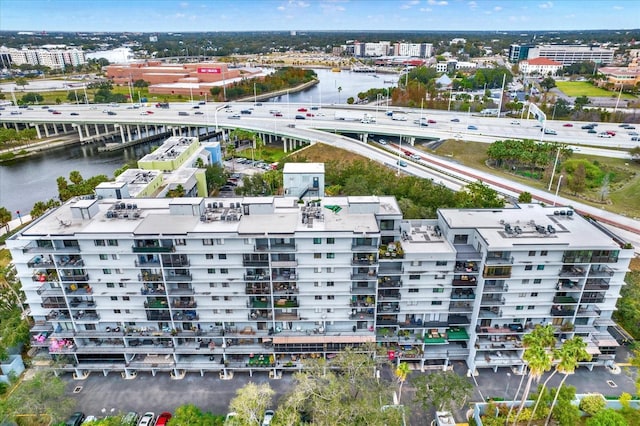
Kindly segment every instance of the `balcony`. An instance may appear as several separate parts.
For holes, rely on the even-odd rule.
[[[50,313],[45,316],[46,321],[55,321],[70,320],[71,316],[69,310],[65,309],[60,309],[56,310],[53,310],[49,312]]]
[[[156,259],[140,259],[135,261],[134,263],[136,267],[144,267],[142,268],[149,267],[156,267],[160,266],[160,262],[159,259],[155,258]]]
[[[39,271],[35,272],[32,276],[32,281],[37,282],[57,282],[59,279],[57,272],[54,270],[48,270],[44,271]]]
[[[76,255],[70,256],[62,256],[56,259],[56,263],[59,268],[79,268],[84,267],[84,261],[80,256]]]
[[[559,276],[564,277],[583,277],[587,274],[585,268],[577,266],[563,266],[559,274]]]
[[[449,312],[461,312],[468,313],[472,311],[473,309],[473,304],[468,302],[450,302],[449,307]]]
[[[148,282],[154,282],[161,281],[163,280],[162,273],[157,273],[145,272],[143,273],[138,275],[138,279],[139,281]]]
[[[190,266],[190,262],[186,255],[180,255],[174,254],[176,255],[162,255],[162,263],[165,268],[173,268],[188,267]]]
[[[488,296],[483,296],[481,300],[481,306],[487,306],[504,305],[505,303],[505,299],[504,297]]]
[[[193,310],[181,310],[183,311],[178,311],[173,313],[173,319],[177,321],[190,321],[199,320],[199,315]]]
[[[40,286],[36,291],[38,295],[45,296],[62,296],[63,294],[62,287],[56,285],[52,287],[52,283],[48,282],[46,282]]]
[[[393,242],[386,245],[381,245],[378,252],[380,260],[387,260],[400,259],[404,258],[404,252],[400,242]]]
[[[65,287],[65,291],[67,294],[76,296],[81,295],[89,295],[93,294],[93,292],[92,288],[88,285],[83,285],[79,286],[74,283],[72,284],[71,284],[67,287]]]
[[[502,311],[498,308],[480,308],[479,314],[479,318],[501,318],[502,316]]]
[[[589,271],[589,277],[611,277],[614,275],[615,271],[609,267],[605,265],[602,265],[597,267],[593,266],[591,268]]]
[[[478,267],[477,263],[473,262],[462,262],[458,261],[455,265],[455,272],[464,273],[477,273],[478,271]]]
[[[570,317],[574,315],[575,314],[575,310],[573,309],[567,308],[561,305],[556,305],[552,307],[550,311],[550,315],[556,317],[561,317],[565,316]]]
[[[76,322],[83,323],[98,322],[100,321],[100,317],[98,313],[94,311],[83,311],[81,310],[76,313],[73,316]]]
[[[272,252],[287,252],[296,251],[297,249],[297,245],[293,242],[277,242],[277,243],[272,241],[270,245],[267,249]]]
[[[389,301],[397,301],[401,300],[401,295],[399,291],[387,290],[379,290],[378,294],[378,298],[381,302],[382,300]]]
[[[243,254],[243,266],[248,267],[269,267],[269,254]]]
[[[67,307],[66,303],[63,298],[49,297],[45,297],[44,299],[43,297],[43,301],[40,306],[46,309],[52,309],[65,308]]]
[[[191,281],[192,279],[192,275],[188,272],[169,271],[169,272],[165,274],[165,280],[168,282],[180,282]]]
[[[499,255],[495,256],[491,256],[491,253],[489,253],[486,258],[485,263],[487,265],[512,265],[514,262],[514,258],[509,254],[505,256],[501,256]]]
[[[60,277],[62,281],[69,282],[85,281],[89,281],[89,277],[88,273],[84,273],[64,274],[60,276]]]
[[[378,278],[378,287],[381,288],[401,288],[403,284],[402,280],[396,279],[389,277]]]
[[[272,279],[274,282],[278,281],[282,282],[283,281],[288,281],[295,280],[297,279],[297,275],[293,272],[289,273],[282,273],[276,272],[272,274]]]
[[[362,253],[363,254],[354,255],[352,258],[351,264],[354,266],[367,266],[374,265],[377,263],[377,259],[375,255],[374,254],[370,254]]]
[[[456,286],[475,287],[477,284],[477,280],[475,276],[465,275],[456,275],[452,281],[452,286]]]
[[[150,240],[148,241],[139,241],[135,243],[132,247],[132,251],[135,253],[170,253],[175,251],[175,247],[171,240],[165,240],[161,243],[155,240]]]
[[[560,304],[576,304],[577,300],[574,298],[570,296],[555,296],[553,299],[553,303]]]
[[[160,285],[162,284],[157,285],[153,285],[145,284],[141,289],[141,294],[143,295],[156,294],[164,295],[165,291],[164,286]]]
[[[560,279],[556,287],[557,290],[579,290],[579,280],[561,279]]]
[[[578,308],[577,315],[579,317],[599,317],[601,314],[601,310],[594,306],[582,306]]]
[[[511,278],[511,267],[491,266],[485,266],[483,274],[484,278],[492,279],[493,278]]]
[[[171,295],[192,295],[194,294],[194,290],[190,285],[188,286],[169,286],[167,290],[168,294]]]
[[[269,309],[255,309],[257,310],[252,310],[248,315],[248,320],[254,321],[258,321],[271,320],[272,318],[271,310]]]
[[[609,283],[609,279],[598,278],[596,279],[587,279],[584,288],[584,290],[608,290],[610,286]]]
[[[380,315],[380,313],[393,312],[400,312],[400,307],[398,303],[382,302],[383,303],[378,303],[377,307],[377,311]]]
[[[372,295],[376,293],[376,291],[375,287],[371,286],[363,286],[357,285],[359,286],[352,286],[351,289],[351,294],[370,294]]]
[[[272,299],[264,297],[266,298],[253,298],[248,302],[247,303],[247,307],[254,308],[263,309],[272,307],[271,306],[271,300]]]
[[[299,303],[297,299],[285,298],[281,298],[279,299],[275,299],[274,302],[274,307],[277,308],[295,308],[299,307]]]
[[[148,321],[170,321],[171,319],[170,313],[168,309],[163,309],[161,310],[147,310],[146,312],[146,316]]]
[[[296,268],[298,265],[298,261],[291,255],[290,256],[286,255],[277,256],[279,255],[273,255],[271,265],[274,268]]]
[[[197,308],[197,302],[194,300],[175,300],[171,303],[172,308]]]
[[[464,328],[460,327],[452,327],[447,329],[446,333],[448,341],[467,341],[469,340],[469,336],[467,332]]]
[[[485,293],[496,292],[500,292],[500,293],[509,291],[509,287],[504,280],[485,280],[484,287],[484,291]]]
[[[246,284],[245,289],[245,294],[252,295],[266,295],[271,293],[271,291],[270,287],[268,283],[262,283],[258,284]]]
[[[603,303],[606,299],[604,294],[596,293],[584,293],[581,298],[580,301],[581,304],[598,303]]]
[[[246,274],[244,276],[244,280],[247,281],[268,281],[270,278],[269,273],[267,269],[259,269],[255,270],[248,270]]]
[[[469,289],[454,289],[452,293],[451,294],[451,299],[454,300],[471,300],[475,299],[475,294],[473,289],[467,288]]]
[[[275,316],[275,320],[280,321],[291,321],[300,320],[300,318],[297,313],[291,312],[280,312],[276,309]]]
[[[352,281],[361,281],[376,280],[377,278],[375,271],[371,271],[369,272],[361,273],[355,272],[357,273],[352,273],[350,277]]]
[[[27,266],[30,268],[50,268],[54,267],[54,263],[51,259],[50,257],[40,256],[42,255],[37,255],[27,262]]]
[[[453,314],[455,315],[449,315],[447,319],[447,324],[452,327],[455,326],[465,325],[469,325],[470,324],[470,320],[468,316],[464,315],[457,315]],[[425,326],[429,326],[427,322],[425,322]]]
[[[157,299],[149,298],[145,303],[144,301],[144,306],[145,308],[154,309],[164,309],[168,308],[168,304],[166,299]]]

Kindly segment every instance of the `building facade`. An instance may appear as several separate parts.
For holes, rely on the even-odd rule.
[[[455,361],[465,361],[472,373],[478,368],[523,367],[522,336],[538,324],[553,323],[560,339],[582,335],[595,358],[585,366],[602,365],[613,360],[617,344],[606,331],[633,251],[615,236],[566,208],[525,205],[516,208],[481,210],[439,210],[437,220],[406,220],[394,197],[361,196],[319,198],[302,202],[296,197],[202,198],[112,200],[75,199],[38,219],[7,240],[34,324],[31,343],[37,359],[56,359],[56,368],[84,377],[90,372],[121,372],[124,378],[135,377],[137,371],[164,372],[180,378],[187,372],[213,372],[227,378],[235,371],[269,371],[272,376],[302,368],[301,359],[320,357],[330,359],[347,345],[373,350],[368,344],[375,343],[377,355],[412,364],[416,369],[445,368]]]
[[[521,73],[525,75],[530,75],[535,74],[545,76],[549,75],[554,76],[564,66],[560,63],[546,58],[536,58],[534,59],[530,59],[519,62],[519,68]]]
[[[608,64],[614,61],[614,48],[604,48],[596,46],[578,45],[539,45],[528,50],[528,59],[542,58],[546,58],[560,63],[564,66],[580,62],[594,62],[600,64]]]
[[[33,49],[26,49],[4,48],[0,54],[10,57],[10,62],[16,66],[28,64],[29,65],[39,65],[46,66],[54,70],[63,69],[68,66],[76,66],[85,64],[86,60],[84,52],[80,49],[76,48],[55,48],[47,49],[43,48]]]

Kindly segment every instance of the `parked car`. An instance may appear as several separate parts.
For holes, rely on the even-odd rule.
[[[85,418],[85,414],[81,412],[75,412],[65,421],[65,426],[80,426],[84,420]]]
[[[143,415],[140,419],[138,426],[153,426],[153,422],[155,418],[155,413],[151,412],[147,412],[143,414]]]
[[[172,414],[168,412],[162,412],[158,417],[155,423],[155,426],[166,426],[168,422],[171,418]]]
[[[275,414],[273,410],[266,410],[263,418],[262,425],[263,426],[267,426],[271,425],[271,423]]]

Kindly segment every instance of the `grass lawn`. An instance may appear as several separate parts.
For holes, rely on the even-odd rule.
[[[601,88],[593,86],[592,83],[580,81],[556,81],[557,86],[565,95],[572,97],[584,96],[591,97],[616,97],[619,95],[619,91],[611,91]],[[635,97],[629,94],[623,93],[622,96],[623,99],[635,99]]]

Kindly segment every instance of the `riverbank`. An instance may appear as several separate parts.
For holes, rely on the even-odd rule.
[[[31,141],[24,145],[14,147],[0,150],[0,164],[7,162],[23,159],[38,153],[52,149],[63,147],[69,145],[79,144],[79,138],[77,134],[70,134],[63,136],[59,136],[34,142]]]

